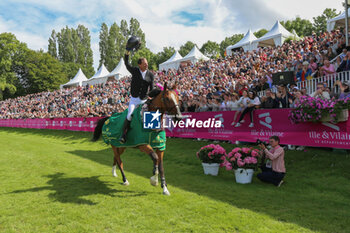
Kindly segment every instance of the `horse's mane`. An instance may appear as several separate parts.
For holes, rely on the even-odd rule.
[[[155,98],[163,91],[157,88],[153,89],[151,92],[150,90],[149,97],[154,98]]]

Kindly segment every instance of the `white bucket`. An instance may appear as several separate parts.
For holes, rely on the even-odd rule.
[[[239,168],[235,170],[235,178],[237,183],[245,184],[250,183],[251,183],[254,172],[254,170],[252,169],[245,169]]]
[[[204,170],[204,174],[208,175],[208,174],[210,175],[217,176],[218,174],[220,164],[218,163],[214,163],[208,164],[210,163],[202,163],[203,168]]]

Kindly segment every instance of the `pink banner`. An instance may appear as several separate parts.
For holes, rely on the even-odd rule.
[[[65,130],[78,131],[93,131],[95,126],[95,122],[101,117],[92,117],[90,118],[60,118],[38,119],[18,119],[0,120],[0,127],[11,127],[26,128],[49,129]]]
[[[167,129],[167,136],[189,138],[197,138],[232,141],[254,142],[258,139],[267,141],[270,136],[275,135],[279,136],[282,144],[300,145],[304,146],[323,147],[350,149],[350,120],[336,124],[326,123],[308,123],[292,124],[288,118],[289,109],[267,109],[265,110],[255,110],[253,117],[255,123],[253,128],[249,128],[249,113],[245,117],[245,123],[238,127],[234,127],[232,124],[235,112],[230,111],[218,112],[183,113],[189,117],[183,121],[199,120],[206,121],[210,119],[210,123],[218,120],[222,122],[222,128],[206,128],[190,127],[186,128],[176,127],[172,129]],[[0,127],[11,127],[27,128],[50,129],[69,130],[78,131],[93,131],[95,123],[100,117],[94,117],[90,118],[64,118],[42,119],[22,119],[0,120]]]
[[[350,120],[336,124],[326,123],[306,123],[292,124],[288,117],[290,109],[263,109],[254,111],[253,117],[254,127],[250,128],[247,126],[250,124],[249,113],[244,118],[245,122],[239,128],[232,125],[235,113],[231,111],[217,112],[186,113],[183,115],[190,115],[189,119],[204,120],[213,118],[222,122],[223,127],[215,129],[215,128],[206,129],[202,128],[182,128],[178,127],[168,130],[167,136],[177,137],[196,138],[222,140],[227,140],[233,142],[237,141],[248,142],[254,142],[258,139],[267,141],[270,136],[275,135],[279,136],[281,140],[281,144],[285,144],[318,147],[326,147],[350,149]]]

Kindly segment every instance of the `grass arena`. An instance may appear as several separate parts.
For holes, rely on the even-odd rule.
[[[118,177],[113,177],[111,172],[113,157],[112,150],[101,141],[94,143],[90,141],[92,133],[66,131],[5,128],[0,128],[0,232],[350,232],[350,161],[347,153],[322,149],[308,149],[304,151],[286,151],[285,162],[289,170],[284,185],[278,188],[259,182],[255,175],[251,185],[235,184],[233,173],[221,168],[217,177],[204,175],[200,162],[195,155],[199,148],[208,142],[189,139],[169,138],[164,158],[165,174],[171,196],[162,195],[159,187],[150,186],[149,179],[151,175],[152,162],[147,155],[135,149],[129,149],[122,155],[125,173],[131,185],[123,186],[119,170]],[[220,143],[227,150],[231,150],[235,145]]]

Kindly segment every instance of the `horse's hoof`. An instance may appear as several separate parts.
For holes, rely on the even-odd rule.
[[[115,170],[113,168],[112,173],[113,177],[118,177],[118,176]]]
[[[170,192],[166,189],[167,190],[163,190],[163,195],[170,196]]]
[[[123,184],[123,185],[128,186],[129,185],[129,181],[127,179]]]
[[[157,186],[158,184],[158,179],[153,177],[151,177],[150,180],[150,184],[154,186]]]

